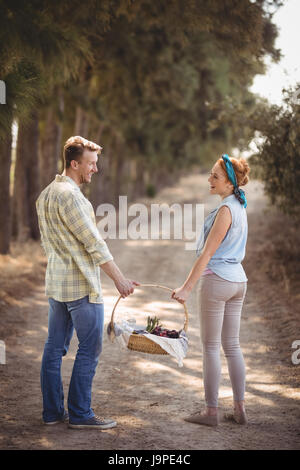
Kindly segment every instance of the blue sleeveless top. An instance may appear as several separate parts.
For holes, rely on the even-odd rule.
[[[247,215],[245,209],[236,198],[234,194],[223,199],[221,203],[212,211],[208,215],[204,221],[200,236],[197,242],[197,256],[199,256],[212,226],[218,211],[222,206],[226,206],[231,210],[232,222],[228,230],[226,235],[207,265],[210,270],[222,278],[229,281],[236,282],[244,282],[248,281],[244,270],[241,263],[245,256],[248,231]]]

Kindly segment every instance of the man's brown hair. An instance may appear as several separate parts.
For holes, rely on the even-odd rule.
[[[65,166],[65,168],[70,168],[72,159],[73,160],[79,161],[85,149],[92,150],[90,151],[95,151],[100,154],[101,154],[102,147],[95,143],[84,138],[80,136],[71,136],[66,142],[64,146],[64,150],[63,154]]]

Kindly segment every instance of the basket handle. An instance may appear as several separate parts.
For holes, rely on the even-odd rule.
[[[140,285],[135,287],[135,288],[142,287],[155,287],[167,290],[172,292],[174,290],[167,287],[161,285],[153,284],[140,284]],[[111,323],[110,321],[111,326],[111,330],[114,331],[114,316],[116,308],[118,304],[122,297],[122,295],[120,295],[115,304],[112,312],[111,319]],[[185,303],[182,304],[184,309],[185,319],[183,329],[186,333],[188,326],[188,313],[187,308]]]

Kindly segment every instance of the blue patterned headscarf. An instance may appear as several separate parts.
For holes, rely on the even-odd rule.
[[[222,158],[225,164],[227,174],[230,181],[233,185],[234,186],[234,190],[233,192],[235,196],[244,207],[245,209],[247,206],[247,201],[245,196],[245,192],[241,189],[239,188],[236,177],[234,169],[231,161],[228,155],[223,153]]]

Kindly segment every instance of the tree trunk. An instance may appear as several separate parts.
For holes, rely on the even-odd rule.
[[[0,177],[0,247],[0,254],[6,254],[9,252],[11,232],[11,209],[10,186],[10,170],[11,166],[12,136],[10,132],[7,137],[1,138],[0,136],[0,164],[1,168]]]
[[[18,134],[14,189],[14,194],[16,213],[17,235],[18,241],[23,242],[31,237],[35,239],[39,239],[39,230],[35,204],[37,198],[40,190],[39,178],[38,151],[38,141],[39,137],[38,126],[38,118],[36,113],[33,113],[30,123],[25,124],[20,122]]]
[[[145,179],[144,181],[145,173],[145,165],[143,160],[139,159],[136,163],[136,177],[134,182],[133,193],[133,199],[140,197],[145,195]]]
[[[116,137],[116,144],[114,150],[115,155],[114,162],[114,178],[113,197],[114,203],[117,208],[118,208],[119,202],[119,196],[122,195],[123,187],[124,160],[122,150],[123,146],[122,144],[122,140],[118,137]]]
[[[45,188],[54,178],[58,171],[58,164],[61,152],[62,131],[62,127],[56,115],[54,106],[50,105],[46,112],[44,133],[41,138],[40,167],[41,188]]]
[[[88,138],[89,124],[89,117],[87,113],[79,106],[77,106],[76,111],[76,117],[75,122],[74,135],[78,135],[84,137],[84,138]]]

